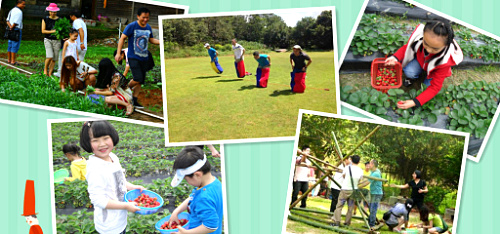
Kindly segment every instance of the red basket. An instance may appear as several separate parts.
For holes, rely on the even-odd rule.
[[[381,92],[385,93],[390,89],[396,88],[400,88],[402,84],[402,67],[400,63],[396,61],[396,64],[392,66],[386,66],[385,63],[386,58],[377,58],[372,61],[371,68],[371,83],[372,87]],[[396,74],[397,84],[393,86],[387,86],[377,85],[376,82],[377,70],[378,72],[379,68],[390,68],[388,69],[394,68],[396,72]]]

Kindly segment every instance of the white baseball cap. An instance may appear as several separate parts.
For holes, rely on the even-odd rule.
[[[298,49],[302,50],[302,48],[298,45],[294,45],[293,47],[294,49]]]
[[[204,46],[205,48],[210,46],[209,43],[206,43]]]
[[[204,166],[207,160],[205,153],[204,156],[203,160],[199,159],[192,165],[190,167],[182,169],[178,169],[176,170],[174,178],[172,179],[171,186],[175,187],[179,185],[182,181],[185,175],[190,175],[194,173]]]

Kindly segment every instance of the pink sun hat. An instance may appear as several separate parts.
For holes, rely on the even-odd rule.
[[[55,12],[60,11],[60,10],[57,5],[56,3],[50,3],[48,7],[47,6],[46,11]]]

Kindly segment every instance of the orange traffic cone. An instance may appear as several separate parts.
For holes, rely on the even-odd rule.
[[[27,216],[35,215],[39,214],[35,212],[35,198],[34,181],[32,180],[27,180],[26,182],[25,189],[24,204],[24,208],[22,216]]]

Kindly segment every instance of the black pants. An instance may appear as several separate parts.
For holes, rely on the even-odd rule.
[[[420,199],[412,198],[413,202],[413,208],[417,208],[418,210],[419,212],[421,208],[424,204],[424,200],[422,199]]]
[[[297,182],[293,182],[293,187],[292,200],[292,204],[296,201],[300,190],[301,192],[302,190],[302,194],[306,194],[304,193],[308,190],[308,186],[309,188],[308,182],[295,181]],[[306,207],[306,203],[307,195],[305,198],[301,200],[301,208],[305,208]]]
[[[337,190],[333,188],[331,188],[332,200],[330,209],[330,213],[331,212],[333,213],[335,211],[337,203],[338,203],[339,193],[340,195],[340,190]]]

